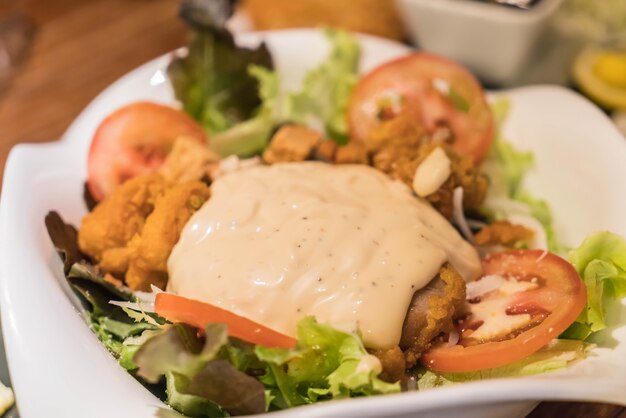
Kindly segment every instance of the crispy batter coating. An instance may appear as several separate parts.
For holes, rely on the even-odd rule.
[[[367,151],[364,145],[358,142],[351,141],[351,142],[344,146],[338,147],[335,157],[335,164],[368,164],[368,160],[369,160]]]
[[[210,188],[198,180],[178,184],[169,189],[161,196],[156,199],[154,211],[147,218],[143,229],[140,234],[135,235],[128,245],[133,254],[125,280],[130,288],[148,291],[152,283],[163,289],[167,281],[167,260],[174,246],[178,241],[182,230],[192,214],[200,208],[210,196]]]
[[[266,163],[271,164],[286,162],[297,162],[304,161],[310,158],[317,145],[322,142],[322,135],[315,131],[300,125],[285,125],[276,132],[271,141],[269,147],[263,152],[263,159]]]
[[[201,181],[193,181],[176,184],[170,183],[157,173],[132,178],[116,188],[114,192],[100,203],[83,219],[78,236],[79,249],[95,260],[102,271],[118,277],[124,277],[127,285],[136,290],[149,290],[151,283],[163,288],[167,281],[166,261],[182,230],[189,217],[208,199],[211,190]]]
[[[438,190],[425,197],[445,218],[451,219],[453,212],[453,192],[456,187],[462,187],[464,192],[463,206],[467,209],[479,207],[485,199],[488,186],[487,178],[480,172],[470,157],[457,155],[448,144],[441,142],[433,142],[410,112],[403,112],[377,127],[365,144],[371,153],[373,166],[394,178],[400,180],[411,187],[415,173],[420,163],[437,147],[442,147],[451,163],[451,174]]]
[[[402,379],[405,373],[406,363],[404,354],[400,347],[396,346],[388,349],[383,349],[374,351],[373,354],[380,360],[383,370],[379,377],[386,382],[396,382]]]
[[[354,31],[367,33],[402,41],[404,37],[404,30],[392,0],[298,0],[294,1],[276,0],[246,0],[242,7],[250,17],[256,29],[261,30],[301,27],[314,27],[322,25],[342,28]]]
[[[489,225],[487,225],[474,235],[476,245],[481,246],[488,246],[499,245],[512,248],[521,243],[527,243],[533,239],[534,233],[533,231],[521,225],[513,224],[508,221],[498,221]]]
[[[168,154],[163,164],[159,169],[159,173],[168,181],[179,183],[194,180],[201,180],[210,176],[211,172],[216,169],[220,159],[219,156],[205,145],[192,138],[183,136],[176,139],[171,150]]]
[[[323,139],[316,147],[313,154],[314,159],[324,162],[329,163],[333,163],[335,160],[335,156],[337,152],[338,148],[337,143],[331,140],[327,139]]]
[[[93,209],[82,221],[78,236],[78,243],[81,251],[94,259],[104,271],[120,274],[127,270],[130,254],[126,245],[134,236],[142,231],[147,217],[153,211],[157,197],[163,194],[168,185],[161,175],[155,174],[149,174],[131,179],[116,188],[114,192]]]
[[[465,298],[466,292],[465,283],[463,279],[450,264],[445,264],[440,270],[439,275],[432,280],[425,288],[415,293],[405,319],[400,343],[400,347],[404,353],[407,369],[415,364],[423,352],[429,347],[432,340],[443,331],[450,330],[453,325],[452,319],[461,312]]]

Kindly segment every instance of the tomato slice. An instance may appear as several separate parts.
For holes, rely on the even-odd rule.
[[[420,361],[430,369],[441,372],[469,372],[498,367],[523,359],[542,348],[564,331],[573,323],[586,305],[586,291],[581,279],[571,264],[556,255],[539,250],[518,250],[500,253],[489,256],[483,260],[484,278],[490,275],[500,275],[511,280],[536,284],[531,289],[513,294],[506,304],[506,315],[532,314],[534,319],[529,325],[506,337],[490,341],[476,341],[464,334],[457,345],[450,346],[447,342],[439,342],[423,354]]]
[[[169,293],[157,293],[155,303],[155,311],[161,316],[173,322],[182,322],[203,329],[210,323],[224,323],[228,325],[229,335],[236,337],[254,344],[270,347],[291,348],[296,345],[296,340],[255,322],[251,320],[210,304]]]
[[[426,130],[431,133],[444,124],[453,132],[453,147],[460,155],[469,155],[476,161],[480,161],[489,150],[494,134],[494,119],[480,84],[469,71],[448,59],[428,53],[413,53],[382,65],[363,77],[356,86],[350,100],[348,110],[348,122],[350,139],[366,142],[371,131],[385,119],[398,113],[406,106],[416,108]]]
[[[109,115],[99,126],[94,135],[88,155],[88,177],[87,184],[90,192],[97,201],[101,200],[117,186],[129,178],[155,170],[163,163],[175,139],[181,136],[191,137],[203,143],[207,142],[207,137],[202,127],[190,117],[181,111],[168,106],[149,102],[136,102],[121,108]]]

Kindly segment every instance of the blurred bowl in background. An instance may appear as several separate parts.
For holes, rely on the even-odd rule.
[[[541,49],[546,47],[543,36],[549,28],[549,23],[561,4],[563,0],[540,0],[527,10],[520,9],[487,2],[468,0],[397,0],[397,5],[406,27],[413,41],[422,49],[443,55],[464,64],[486,83],[498,86],[510,86],[534,82],[565,82],[566,76],[561,80],[548,79],[555,73],[553,69],[537,71],[529,68],[531,61],[534,68],[543,63],[536,58],[542,53]],[[529,74],[531,72],[545,74],[545,80],[532,79]]]

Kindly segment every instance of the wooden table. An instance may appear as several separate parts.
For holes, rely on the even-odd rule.
[[[0,94],[0,173],[3,169],[10,147],[19,142],[43,142],[57,139],[85,106],[104,88],[119,77],[141,64],[183,44],[186,31],[177,18],[178,1],[172,0],[32,0],[21,6],[34,20],[37,30],[29,57],[17,68],[8,90]],[[544,402],[530,414],[531,418],[556,417],[579,418],[626,418],[626,409],[612,405],[565,402]]]

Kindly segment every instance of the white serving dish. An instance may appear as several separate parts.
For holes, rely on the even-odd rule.
[[[544,44],[538,41],[546,29],[549,21],[563,0],[542,0],[528,10],[521,10],[483,2],[467,0],[396,0],[402,18],[413,41],[423,49],[446,56],[464,64],[484,81],[492,85],[507,86],[516,84],[526,78],[524,72],[533,70],[528,68],[529,60]],[[540,61],[533,65],[541,65]]]
[[[91,137],[97,125],[109,112],[126,103],[140,99],[173,103],[172,92],[163,74],[169,57],[161,57],[124,76],[95,99],[74,122],[59,142],[40,145],[18,145],[12,150],[7,164],[0,207],[0,290],[3,326],[9,362],[22,418],[56,417],[71,418],[139,418],[177,416],[121,368],[84,323],[77,301],[64,280],[60,264],[45,230],[43,219],[48,210],[57,210],[70,222],[78,224],[85,211],[81,196],[86,169],[86,155]],[[536,151],[537,168],[528,178],[528,185],[538,195],[549,200],[554,211],[557,229],[565,243],[577,244],[586,233],[602,229],[609,229],[626,236],[626,195],[623,191],[623,181],[626,177],[626,143],[604,114],[583,98],[567,90],[551,87],[534,87],[503,92],[511,101],[512,110],[505,127],[506,136],[519,147]],[[626,404],[626,325],[606,332],[604,336],[612,348],[596,349],[592,357],[562,371],[534,377],[483,381],[435,389],[430,391],[331,402],[271,414],[276,418],[383,417],[513,417],[525,415],[541,399],[592,400]],[[328,48],[318,31],[301,30],[247,35],[240,40],[254,43],[260,35],[267,40],[286,85],[295,85],[304,70],[322,59]],[[407,52],[406,46],[370,37],[361,37],[364,50],[363,68],[367,70],[379,63]],[[620,323],[626,324],[626,306],[612,313]]]

